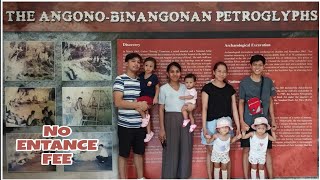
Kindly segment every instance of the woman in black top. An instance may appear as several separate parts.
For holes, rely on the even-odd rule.
[[[211,161],[212,143],[207,143],[205,139],[208,139],[215,133],[216,129],[216,119],[223,117],[230,117],[234,119],[236,126],[236,134],[240,134],[240,126],[235,94],[236,92],[232,86],[226,82],[227,70],[227,65],[223,62],[217,62],[214,66],[213,70],[213,74],[215,78],[211,82],[206,84],[201,90],[202,100],[202,124],[201,143],[206,145],[207,153],[207,159],[206,163],[207,167],[208,178],[212,180],[212,175],[213,165]],[[230,178],[230,170],[231,168],[230,163],[228,163],[228,178]]]

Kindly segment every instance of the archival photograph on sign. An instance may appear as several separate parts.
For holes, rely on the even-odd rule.
[[[19,87],[6,87],[5,90],[5,96],[4,94],[5,101],[4,105],[5,109],[4,114],[4,120],[6,127],[22,127],[31,126],[54,125],[55,123],[56,112],[55,109],[55,88],[41,88]]]
[[[5,71],[4,76],[6,81],[23,81],[46,80],[54,80],[54,42],[48,41],[4,41],[4,69]]]
[[[45,152],[41,150],[39,151],[16,151],[16,139],[43,139],[42,134],[38,133],[7,133],[6,136],[6,146],[7,162],[8,172],[43,172],[56,171],[56,166],[51,165],[47,165],[45,166],[41,165],[41,154]]]
[[[112,71],[111,58],[112,58],[111,53],[111,41],[68,41],[66,42],[62,42],[62,77],[62,81],[94,81],[111,80]]]
[[[69,151],[73,153],[73,164],[71,165],[65,165],[64,167],[64,171],[82,172],[91,171],[112,171],[112,133],[110,132],[74,132],[67,138],[71,139],[98,139],[99,141],[97,145],[99,150],[95,151]]]
[[[112,87],[62,87],[62,95],[63,117],[63,125],[72,126],[85,126],[108,125],[112,125]]]

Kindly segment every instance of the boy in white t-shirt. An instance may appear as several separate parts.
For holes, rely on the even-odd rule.
[[[179,98],[183,100],[185,100],[185,104],[182,108],[181,111],[183,115],[184,119],[183,123],[183,127],[186,127],[189,122],[191,122],[191,125],[189,131],[190,133],[194,131],[194,130],[197,126],[195,123],[195,121],[193,115],[193,111],[196,107],[197,92],[195,88],[194,88],[196,80],[196,76],[193,74],[187,74],[184,79],[187,90],[185,92],[184,96],[180,96]]]

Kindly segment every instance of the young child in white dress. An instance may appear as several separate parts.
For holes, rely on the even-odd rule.
[[[257,167],[258,165],[260,179],[265,179],[264,164],[265,166],[266,158],[266,153],[269,139],[270,141],[274,141],[276,140],[276,136],[273,127],[272,130],[269,124],[268,125],[268,120],[264,117],[257,117],[259,118],[255,118],[254,123],[251,127],[255,130],[247,134],[246,135],[244,130],[242,133],[242,139],[246,139],[250,138],[250,143],[249,158],[248,158],[251,165],[251,177],[252,179],[256,179]],[[271,135],[266,132],[266,131],[271,129]]]
[[[222,117],[218,119],[217,120],[217,127],[216,125],[217,132],[209,139],[207,139],[207,143],[211,143],[213,140],[213,147],[212,151],[211,160],[214,164],[214,179],[219,179],[220,175],[220,167],[221,169],[222,175],[222,179],[227,179],[227,164],[230,160],[229,153],[230,149],[230,145],[240,139],[241,139],[241,133],[234,137],[231,137],[230,133],[228,132],[233,130],[231,123],[232,121],[230,117]]]

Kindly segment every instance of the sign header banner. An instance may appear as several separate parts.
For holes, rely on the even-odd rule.
[[[187,32],[225,31],[281,31],[318,30],[319,22],[318,2],[307,3],[269,2],[197,2],[158,2],[154,3],[136,2],[82,2],[76,3],[72,2],[43,2],[39,3],[33,2],[20,3],[14,2],[7,2],[3,4],[3,17],[4,31],[41,31],[96,32]]]

